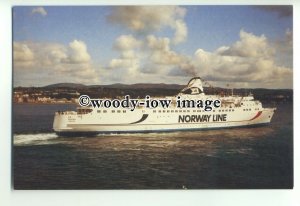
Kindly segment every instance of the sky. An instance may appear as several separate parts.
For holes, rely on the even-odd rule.
[[[169,83],[186,84],[193,76],[198,76],[215,86],[224,86],[248,88],[293,88],[293,13],[292,6],[172,6],[25,6],[19,6],[13,7],[13,64],[14,86],[43,86],[61,82],[79,83],[89,85],[123,83],[127,84],[140,83]]]

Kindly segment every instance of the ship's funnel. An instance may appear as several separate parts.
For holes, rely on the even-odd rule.
[[[200,77],[195,77],[191,79],[187,85],[181,92],[181,93],[190,94],[199,94],[203,93],[203,90],[202,81]]]

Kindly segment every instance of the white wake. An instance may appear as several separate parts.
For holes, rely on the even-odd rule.
[[[36,145],[47,144],[51,144],[51,140],[58,138],[58,136],[54,133],[39,133],[37,134],[15,134],[13,140],[14,145],[18,146],[23,145]]]

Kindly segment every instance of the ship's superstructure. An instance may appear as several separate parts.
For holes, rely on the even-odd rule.
[[[108,133],[113,133],[150,132],[158,132],[182,130],[197,130],[247,126],[265,124],[270,123],[273,115],[276,108],[263,108],[261,101],[254,100],[253,95],[243,96],[234,96],[206,95],[204,92],[201,78],[195,76],[188,84],[177,96],[171,97],[166,97],[166,99],[171,99],[173,103],[178,98],[188,100],[204,100],[219,99],[221,102],[221,107],[217,108],[212,108],[211,111],[206,111],[202,108],[177,108],[174,103],[168,108],[163,108],[159,107],[154,109],[139,107],[132,111],[128,109],[81,107],[74,111],[56,112],[54,119],[53,128],[56,133],[64,135]]]

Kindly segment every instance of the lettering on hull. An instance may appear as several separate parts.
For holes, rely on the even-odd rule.
[[[179,115],[178,122],[181,123],[185,123],[202,122],[226,122],[227,120],[227,114],[217,114],[215,115]]]

